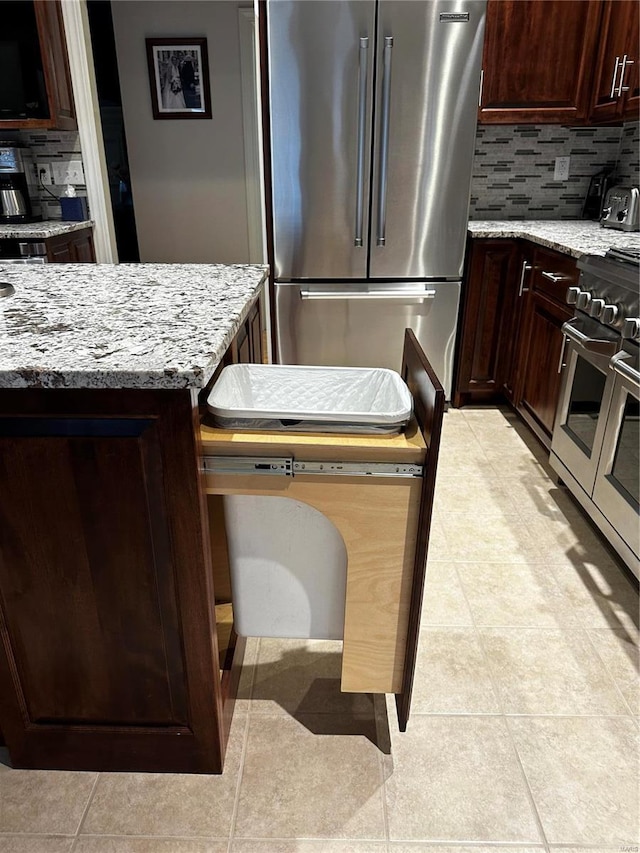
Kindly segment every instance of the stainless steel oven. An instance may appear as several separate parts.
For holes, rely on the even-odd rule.
[[[613,378],[612,391],[593,492],[594,504],[606,518],[614,519],[617,532],[629,546],[636,557],[640,557],[640,520],[638,512],[640,501],[640,377],[637,346],[634,352],[623,351],[611,359],[610,365]]]
[[[640,320],[638,316],[638,267],[632,256],[584,256],[577,262],[581,272],[579,287],[569,288],[567,300],[576,305],[575,317],[563,326],[565,340],[558,370],[564,371],[551,446],[551,465],[635,575],[639,575],[640,546],[639,479],[640,475],[638,401],[638,339],[640,335]]]

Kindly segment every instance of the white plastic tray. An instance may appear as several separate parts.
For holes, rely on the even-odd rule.
[[[354,433],[398,433],[409,420],[412,412],[412,399],[409,391],[397,372],[384,368],[366,368],[239,364],[225,367],[208,396],[207,407],[217,425],[230,429],[251,429]]]

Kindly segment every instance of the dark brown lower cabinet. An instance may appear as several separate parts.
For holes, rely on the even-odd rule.
[[[563,338],[560,326],[573,315],[565,303],[567,287],[577,281],[575,259],[523,240],[477,239],[470,241],[470,255],[464,287],[462,324],[453,401],[454,406],[505,400],[512,404],[543,442],[549,444],[560,387],[558,365]]]
[[[537,249],[534,254],[534,260],[531,278],[531,289],[525,304],[521,326],[521,340],[518,346],[516,391],[512,402],[525,421],[548,448],[550,443],[556,409],[560,393],[561,375],[560,359],[564,337],[560,327],[573,316],[573,311],[566,305],[566,292],[568,287],[577,281],[577,271],[574,259],[546,249]]]
[[[489,240],[470,240],[470,259],[465,286],[465,293],[456,385],[454,395],[454,405],[460,406],[470,402],[489,402],[501,394],[504,380],[505,361],[502,351],[509,345],[510,331],[504,317],[511,316],[514,298],[512,284],[517,247],[513,240]]]
[[[92,232],[92,228],[84,228],[77,231],[51,238],[45,241],[47,249],[47,258],[50,263],[95,263],[96,259]]]
[[[2,390],[0,400],[0,724],[15,767],[221,772],[226,739],[221,682],[219,675],[209,537],[204,494],[200,484],[197,413],[189,391]]]

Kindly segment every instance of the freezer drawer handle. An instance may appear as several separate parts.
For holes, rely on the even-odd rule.
[[[414,291],[410,290],[400,291],[396,290],[362,291],[355,291],[351,292],[343,291],[339,292],[333,291],[313,291],[301,290],[300,295],[303,300],[397,300],[405,301],[411,299],[433,299],[436,295],[436,291],[432,289],[427,290],[426,289]]]
[[[386,204],[389,137],[391,83],[391,69],[393,42],[393,37],[385,37],[384,41],[383,62],[383,92],[382,103],[380,156],[377,228],[377,246],[384,247],[386,243]]]
[[[362,37],[359,41],[359,86],[358,109],[358,137],[357,160],[356,197],[356,214],[354,246],[359,247],[363,246],[364,191],[365,132],[366,120],[366,105],[368,58],[368,37]]]

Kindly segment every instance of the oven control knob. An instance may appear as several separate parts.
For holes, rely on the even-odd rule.
[[[625,318],[623,325],[622,336],[627,339],[635,340],[640,338],[640,318]]]
[[[601,322],[608,325],[614,323],[618,316],[618,309],[616,305],[605,305],[602,311],[600,318]]]
[[[589,315],[594,318],[600,318],[602,313],[605,306],[605,301],[599,298],[595,298],[591,300],[589,308]]]
[[[575,305],[578,297],[581,291],[579,287],[575,286],[572,286],[568,288],[566,295],[566,303],[570,305]]]
[[[591,300],[591,294],[587,291],[580,291],[577,296],[576,303],[576,307],[580,310],[586,310]]]

